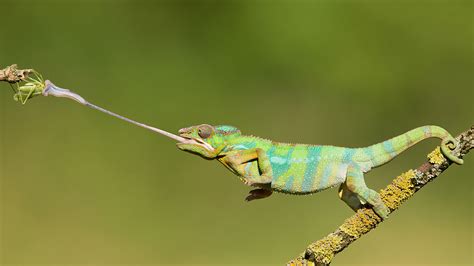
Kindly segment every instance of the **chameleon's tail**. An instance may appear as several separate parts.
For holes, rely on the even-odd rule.
[[[442,140],[440,147],[443,154],[446,157],[450,160],[458,164],[462,164],[463,160],[453,155],[452,153],[458,142],[443,128],[436,126],[422,126],[409,131],[403,134],[383,142],[367,147],[361,149],[362,152],[367,155],[372,164],[372,167],[376,167],[387,163],[402,152],[421,141],[431,137],[435,137]]]

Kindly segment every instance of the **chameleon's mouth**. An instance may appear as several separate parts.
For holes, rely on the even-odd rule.
[[[186,142],[182,142],[182,143],[196,145],[204,148],[209,151],[214,151],[214,148],[209,144],[200,139],[190,137],[185,134],[179,134],[182,138],[186,139]]]

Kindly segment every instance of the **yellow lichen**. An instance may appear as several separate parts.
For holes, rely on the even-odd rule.
[[[357,214],[347,219],[339,228],[343,232],[357,239],[358,238],[369,231],[377,225],[377,223],[381,221],[381,218],[375,214],[375,212],[371,209],[362,209],[357,212]]]
[[[317,261],[322,263],[329,264],[332,260],[335,255],[335,251],[341,249],[342,237],[336,234],[331,234],[326,237],[312,244],[308,247],[313,253],[316,258]]]
[[[381,197],[386,206],[392,211],[396,209],[400,206],[402,202],[409,198],[414,192],[414,186],[412,180],[416,175],[414,170],[410,169],[410,170],[402,174],[393,180],[392,184],[387,187],[380,192]]]
[[[380,191],[380,195],[385,205],[392,211],[398,208],[400,204],[414,193],[414,187],[412,180],[416,175],[415,170],[409,170],[396,178],[387,188]],[[382,220],[372,209],[363,209],[358,211],[356,215],[349,218],[341,225],[339,229],[351,237],[358,238],[372,229]]]
[[[290,266],[315,266],[315,263],[311,261],[308,261],[303,258],[297,258],[293,260],[292,260],[285,265]]]
[[[288,263],[287,262],[287,266],[315,266],[315,263],[310,261],[307,261],[303,259],[295,259],[297,260],[293,260]]]
[[[287,266],[315,266],[316,264],[314,262],[304,259],[305,255],[306,252],[303,252],[296,258],[292,260],[287,263]]]
[[[433,164],[440,164],[444,162],[445,160],[444,156],[443,155],[440,150],[440,149],[439,145],[435,150],[428,154],[427,157],[429,158],[429,162]]]

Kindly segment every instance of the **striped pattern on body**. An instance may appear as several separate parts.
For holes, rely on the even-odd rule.
[[[345,180],[347,168],[355,151],[354,149],[329,146],[317,146],[297,145],[293,146],[279,145],[275,145],[267,152],[272,166],[273,175],[272,188],[278,191],[293,193],[307,193],[316,192],[340,184]]]
[[[424,139],[434,137],[444,139],[450,136],[447,131],[437,126],[424,126],[409,131],[401,135],[377,144],[362,148],[348,148],[332,146],[322,146],[299,144],[291,144],[279,143],[250,136],[241,136],[233,149],[241,149],[260,148],[265,151],[270,161],[272,169],[272,189],[282,192],[296,194],[314,193],[343,183],[347,175],[347,169],[351,164],[363,172],[367,172],[372,168],[385,164],[402,152]],[[245,173],[251,175],[258,174],[258,167],[255,162],[248,163]]]

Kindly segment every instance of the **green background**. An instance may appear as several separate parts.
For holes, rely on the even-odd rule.
[[[174,132],[183,127],[202,123],[235,125],[244,132],[280,141],[347,146],[367,146],[425,124],[441,125],[455,135],[473,125],[473,6],[471,1],[379,1],[123,1],[0,1],[0,65],[16,63],[25,68],[35,68],[58,85],[72,89],[92,102],[135,119]],[[132,264],[191,264],[282,265],[305,249],[306,245],[330,232],[353,212],[337,197],[337,188],[309,196],[274,195],[268,199],[247,203],[243,201],[249,189],[221,165],[177,150],[171,140],[64,99],[37,97],[24,106],[12,100],[12,94],[7,84],[0,84],[1,183],[1,264]],[[473,264],[473,157],[467,156],[463,167],[454,166],[416,195],[377,229],[356,242],[335,258],[334,265],[353,264]],[[367,175],[367,183],[374,188],[382,188],[400,173],[425,161],[426,154],[439,144],[439,140],[427,140],[385,166]]]

